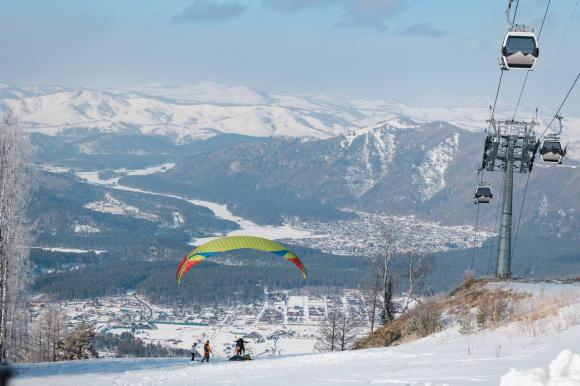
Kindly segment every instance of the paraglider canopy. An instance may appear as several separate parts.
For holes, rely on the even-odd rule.
[[[301,272],[306,280],[307,276],[306,269],[296,254],[280,243],[259,237],[249,236],[229,236],[216,239],[198,246],[187,255],[181,262],[178,267],[176,274],[176,280],[179,285],[185,273],[193,267],[206,259],[219,253],[235,250],[244,249],[252,249],[271,253],[281,257],[293,263]]]

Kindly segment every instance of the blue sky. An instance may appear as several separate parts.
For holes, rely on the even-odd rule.
[[[119,87],[153,83],[180,85],[206,80],[297,92],[339,92],[422,103],[460,100],[489,104],[499,73],[497,63],[500,45],[507,28],[504,13],[507,1],[501,0],[181,0],[165,1],[141,0],[98,0],[93,1],[63,0],[0,0],[0,43],[3,53],[0,63],[0,80],[21,85],[55,84],[92,87]],[[575,15],[557,62],[555,56],[576,0],[553,1],[542,38],[540,62],[530,79],[524,103],[555,105],[580,68],[580,8]],[[538,28],[547,0],[520,0],[518,21]],[[509,100],[517,97],[524,72],[510,71],[502,97]],[[580,98],[570,101],[580,106]]]

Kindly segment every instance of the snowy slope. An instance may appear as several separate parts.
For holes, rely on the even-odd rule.
[[[493,330],[487,330],[469,335],[460,335],[456,327],[448,328],[442,332],[411,343],[393,347],[334,353],[275,357],[262,356],[252,362],[231,363],[219,358],[209,365],[192,364],[185,358],[164,359],[98,360],[49,364],[23,365],[19,367],[20,376],[15,385],[53,384],[58,385],[145,385],[168,384],[191,385],[222,385],[226,384],[259,386],[270,385],[341,385],[345,384],[440,385],[580,385],[580,358],[577,354],[580,346],[580,320],[577,313],[573,325],[567,328],[559,324],[563,317],[561,313],[548,317],[549,327],[535,337],[516,323]],[[512,285],[513,290],[535,294],[531,299],[541,301],[544,297],[564,294],[572,299],[566,307],[580,313],[580,284],[536,284]]]
[[[455,133],[452,137],[446,139],[436,147],[427,151],[423,160],[417,168],[417,173],[414,177],[414,183],[418,186],[421,201],[426,201],[430,199],[437,193],[443,190],[446,186],[445,173],[449,165],[453,160],[454,156],[458,149],[459,145],[459,134]]]

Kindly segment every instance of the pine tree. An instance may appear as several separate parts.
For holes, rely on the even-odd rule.
[[[65,360],[73,360],[86,359],[98,357],[98,353],[94,349],[92,341],[96,334],[95,330],[88,324],[82,323],[61,342],[60,349],[60,357]]]

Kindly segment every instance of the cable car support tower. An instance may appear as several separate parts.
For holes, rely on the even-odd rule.
[[[481,170],[490,171],[500,171],[504,172],[503,183],[503,191],[501,201],[501,211],[500,230],[497,257],[497,265],[496,274],[499,278],[506,279],[511,277],[512,243],[513,187],[514,172],[523,174],[531,172],[538,143],[533,130],[536,124],[535,120],[529,121],[520,121],[508,120],[498,121],[493,118],[488,121],[490,129],[487,134],[485,142]]]

